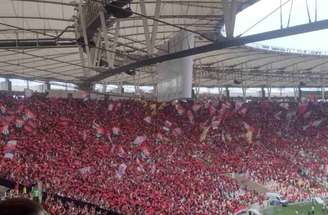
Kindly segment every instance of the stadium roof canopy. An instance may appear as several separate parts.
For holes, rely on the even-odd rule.
[[[0,10],[0,76],[4,77],[46,81],[61,81],[79,84],[88,78],[101,73],[99,70],[95,71],[86,65],[87,59],[85,54],[81,59],[81,53],[76,41],[77,37],[75,29],[78,6],[79,1],[63,0],[2,0]],[[134,0],[131,5],[132,10],[137,13],[128,18],[114,19],[108,23],[108,37],[110,49],[115,56],[114,67],[119,67],[126,64],[156,56],[157,52],[161,50],[161,45],[180,30],[189,30],[195,33],[195,46],[197,47],[211,43],[220,38],[221,30],[224,23],[224,0]],[[287,53],[281,49],[276,49],[260,46],[252,47],[238,46],[196,55],[194,59],[194,84],[204,86],[232,86],[241,81],[248,87],[257,86],[297,86],[301,81],[305,82],[310,86],[322,86],[328,83],[328,57],[314,53]],[[107,78],[99,82],[108,84],[119,83],[145,85],[153,85],[156,81],[155,67],[150,66],[136,69],[136,75],[132,76],[124,73]],[[238,12],[255,3],[255,0],[238,0]]]

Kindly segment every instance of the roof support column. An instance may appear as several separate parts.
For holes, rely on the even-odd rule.
[[[302,95],[302,90],[300,85],[298,88],[298,100],[301,101]]]
[[[109,46],[108,33],[108,29],[107,29],[105,17],[104,12],[102,9],[99,14],[101,22],[101,27],[102,35],[100,34],[104,40],[105,48],[106,59],[107,59],[109,69],[110,68],[112,68],[112,66],[110,62],[111,62],[111,57],[109,51],[110,47]]]
[[[104,83],[102,86],[102,93],[106,93],[107,87],[106,83],[105,85]]]
[[[269,86],[267,87],[268,93],[268,99],[271,100],[271,88],[272,90],[271,86]]]
[[[321,95],[323,101],[325,98],[325,87],[321,87]]]
[[[148,53],[151,53],[151,41],[149,27],[147,18],[143,17],[142,19],[143,23],[144,31],[146,42],[147,49]],[[140,0],[140,5],[141,13],[146,16],[147,15],[146,10],[146,8],[144,0]]]
[[[12,83],[7,77],[5,80],[7,90],[10,91],[12,91]]]
[[[236,0],[224,0],[224,21],[227,38],[233,38],[234,34],[235,23],[236,15],[238,11],[239,5],[240,3]]]
[[[266,96],[265,89],[263,86],[261,89],[261,94],[263,99],[265,99]]]
[[[158,22],[154,20],[153,23],[151,38],[150,54],[153,54],[154,53],[154,49],[156,41],[157,34],[158,30]],[[160,12],[161,8],[161,0],[156,0],[155,9],[154,17],[155,19],[159,19],[161,11]]]
[[[293,88],[294,92],[294,99],[297,100],[298,100],[298,92],[299,94],[298,88],[295,87]]]
[[[111,56],[110,58],[111,60],[109,63],[109,65],[112,69],[114,66],[114,65],[116,54],[116,49],[118,41],[120,26],[120,21],[118,20],[116,21],[115,30],[114,40],[112,48],[113,53],[112,51]]]
[[[78,46],[80,58],[83,68],[84,75],[85,77],[87,76],[87,72],[84,56],[83,50],[81,46]],[[73,19],[75,20],[75,34],[76,38],[81,38],[80,31],[79,33],[78,26],[78,20],[77,18]]]
[[[246,101],[246,97],[247,87],[246,86],[242,86],[243,100]]]
[[[46,92],[49,92],[51,89],[51,85],[49,81],[48,80],[45,84],[45,88]]]
[[[226,89],[226,96],[229,100],[230,97],[230,93],[229,88],[227,85],[225,89]]]
[[[100,32],[98,35],[97,33],[96,42],[96,46],[95,48],[91,48],[91,51],[90,49],[92,56],[92,63],[93,67],[95,67],[98,65],[96,64],[100,62],[101,55],[102,39]],[[107,55],[107,52],[106,53]]]
[[[82,3],[80,3],[79,6],[79,10],[80,16],[81,26],[80,26],[82,30],[83,38],[86,51],[88,62],[88,67],[91,67],[92,64],[91,59],[89,45],[86,29],[85,15],[83,11]]]

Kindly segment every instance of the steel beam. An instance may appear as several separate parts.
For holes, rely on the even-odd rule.
[[[77,45],[75,39],[57,41],[53,39],[22,39],[18,40],[14,39],[12,40],[0,40],[0,49],[13,49],[13,48],[17,49],[22,48],[26,49],[39,48],[68,48],[77,47]]]
[[[110,70],[106,71],[101,74],[96,75],[86,80],[92,82],[100,81],[108,77],[124,72],[138,68],[162,62],[175,59],[194,55],[213,51],[235,46],[240,46],[249,43],[283,37],[299,34],[320,30],[328,28],[328,20],[323,20],[317,22],[299,25],[283,29],[275,30],[267,32],[246,36],[238,38],[229,39],[222,41],[218,41],[211,44],[206,45],[177,52],[169,54],[159,56],[139,61]]]
[[[106,19],[104,13],[104,12],[102,9],[99,14],[101,22],[101,26],[102,28],[100,33],[101,39],[103,36],[105,47],[105,49],[108,50],[110,49],[109,44],[108,35],[108,31],[106,23]],[[107,50],[105,53],[109,68],[112,68],[112,65],[110,65],[111,57],[109,52],[108,54]],[[101,47],[103,46],[99,46],[97,47]]]

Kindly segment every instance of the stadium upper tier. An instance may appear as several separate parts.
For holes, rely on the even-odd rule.
[[[246,103],[212,99],[212,100],[166,102],[162,103],[142,100],[110,100],[102,101],[92,100],[47,98],[43,95],[35,95],[30,98],[20,98],[7,95],[0,95],[0,176],[28,187],[42,181],[43,189],[51,197],[44,200],[51,214],[82,214],[73,211],[74,204],[63,205],[58,201],[51,200],[53,194],[84,201],[125,214],[212,214],[229,215],[254,203],[264,205],[264,192],[277,192],[287,198],[290,202],[308,200],[313,196],[328,196],[326,187],[328,171],[327,103],[309,102],[304,103],[259,101]],[[256,185],[245,189],[237,178]],[[84,208],[75,208],[79,211]]]
[[[102,72],[89,67],[86,55],[82,57],[79,49],[75,27],[81,20],[77,19],[79,5],[69,0],[5,0],[1,3],[0,14],[0,76],[5,77],[38,80],[62,81],[73,83],[81,83],[86,79]],[[189,30],[195,32],[195,48],[221,38],[220,33],[224,18],[224,9],[223,0],[191,0],[181,1],[173,0],[147,1],[132,1],[131,9],[138,14],[127,18],[117,19],[111,18],[107,21],[109,45],[114,68],[130,63],[158,55],[164,49],[161,45],[181,29]],[[243,46],[225,49],[194,56],[194,84],[205,86],[233,86],[242,81],[244,86],[297,86],[300,82],[304,82],[309,86],[322,86],[327,84],[326,75],[328,60],[327,56],[294,54],[281,52],[281,50],[274,51],[262,50]],[[155,67],[137,68],[135,77],[125,73],[104,79],[104,83],[118,83],[148,85],[156,83]],[[242,10],[255,2],[255,0],[239,0],[238,11]],[[147,14],[151,19],[145,18],[139,14]],[[100,41],[99,45],[103,50],[105,45]],[[106,56],[101,56],[103,59],[100,64],[105,60]],[[85,1],[89,3],[98,1]]]

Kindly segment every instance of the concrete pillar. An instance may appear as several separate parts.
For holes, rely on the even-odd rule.
[[[243,99],[245,102],[246,100],[246,94],[247,88],[246,87],[242,87]]]
[[[230,94],[229,87],[224,88],[226,89],[226,97],[229,99],[230,98]]]
[[[325,98],[325,88],[323,87],[321,87],[321,97],[323,101]]]
[[[46,88],[45,86],[46,92],[49,92],[51,90],[51,86],[50,82],[46,82],[45,84]]]
[[[7,89],[8,91],[12,91],[12,82],[8,79],[6,77],[5,81],[7,85]]]
[[[268,99],[271,100],[271,92],[272,88],[271,87],[267,87],[268,93]]]
[[[102,93],[106,93],[107,87],[107,85],[105,84],[103,84],[102,89]]]
[[[265,90],[263,86],[261,89],[262,98],[264,99],[266,97],[265,92]]]
[[[297,100],[298,100],[298,96],[299,92],[298,88],[293,88],[294,90],[294,99]]]
[[[298,100],[301,101],[302,97],[302,90],[300,85],[298,88]]]

